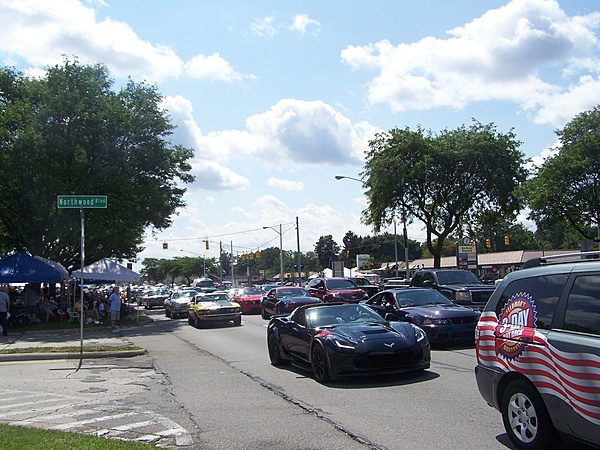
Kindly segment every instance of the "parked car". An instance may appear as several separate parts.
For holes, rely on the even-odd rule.
[[[263,295],[263,291],[257,287],[247,287],[245,288],[236,288],[231,298],[242,307],[243,314],[260,313],[261,311],[261,300]]]
[[[436,290],[420,288],[403,288],[383,291],[363,302],[383,317],[392,320],[408,321],[419,326],[427,333],[430,343],[455,342],[473,342],[475,334],[475,327],[481,314],[469,308],[458,305],[452,302]]]
[[[560,440],[564,435],[600,448],[600,259],[587,259],[600,257],[600,251],[567,255],[544,257],[526,262],[521,270],[510,273],[501,281],[487,304],[477,325],[476,338],[477,365],[475,371],[478,389],[485,401],[501,413],[506,433],[517,449],[538,449],[561,448]]]
[[[145,309],[151,309],[155,307],[163,307],[165,299],[169,297],[170,293],[168,289],[163,287],[164,288],[157,288],[146,293],[144,295],[142,298],[142,303]]]
[[[192,287],[196,288],[197,290],[201,290],[202,292],[207,293],[214,292],[218,290],[213,280],[205,277],[206,278],[201,278],[195,279],[192,283]]]
[[[239,304],[231,301],[227,293],[223,291],[217,291],[210,293],[197,293],[187,305],[188,317],[188,323],[198,328],[208,323],[223,322],[231,321],[237,326],[241,325],[241,320],[242,310]]]
[[[409,287],[418,287],[429,288],[437,290],[443,294],[452,301],[458,304],[480,310],[483,308],[495,289],[495,285],[487,285],[481,282],[473,272],[467,270],[455,269],[430,269],[416,271],[411,280]]]
[[[267,331],[267,344],[271,365],[278,366],[292,362],[311,371],[318,382],[326,382],[332,378],[355,375],[386,374],[423,370],[430,367],[430,344],[424,331],[415,325],[405,322],[387,322],[371,309],[363,305],[355,304],[315,304],[298,307],[291,315],[275,316],[270,320]]]
[[[198,292],[194,289],[187,289],[179,290],[172,293],[164,302],[165,316],[170,318],[187,317],[187,305]]]
[[[332,302],[336,302],[357,303],[368,298],[368,295],[355,284],[346,278],[336,277],[326,278],[328,277],[319,277],[310,280],[306,287],[307,290],[311,296],[319,298],[323,303]]]
[[[287,286],[271,289],[262,299],[260,305],[261,315],[263,319],[268,319],[274,314],[279,314],[290,313],[296,308],[303,305],[310,304],[321,303],[320,299],[312,297],[303,287]]]
[[[376,294],[379,290],[379,286],[372,284],[367,278],[361,277],[347,277],[351,281],[361,289],[366,292],[367,296],[371,297]]]

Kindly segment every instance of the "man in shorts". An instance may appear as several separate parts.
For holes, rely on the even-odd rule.
[[[120,319],[121,301],[121,297],[119,292],[120,288],[118,286],[114,286],[112,294],[109,297],[109,301],[110,305],[109,308],[111,324],[111,330],[114,334],[119,332],[117,325],[117,323]]]

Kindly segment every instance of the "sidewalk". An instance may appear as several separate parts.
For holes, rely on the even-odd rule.
[[[122,350],[125,347],[133,345],[123,338],[120,333],[111,333],[110,327],[103,327],[93,328],[89,327],[84,329],[83,336],[83,354],[80,354],[81,342],[80,329],[37,330],[33,329],[22,332],[13,332],[6,336],[0,336],[0,350],[12,350],[16,353],[0,354],[0,362],[9,361],[44,360],[51,359],[68,359],[114,357],[129,357],[144,354],[147,350]],[[17,353],[20,351],[27,351],[33,348],[50,348],[74,347],[79,350],[75,352],[59,352]],[[115,347],[114,351],[86,352],[85,348],[94,346]]]

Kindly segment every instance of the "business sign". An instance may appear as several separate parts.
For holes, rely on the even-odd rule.
[[[107,208],[107,196],[97,195],[59,195],[57,198],[57,208],[74,208],[78,209],[85,208]]]
[[[469,237],[463,238],[461,243],[457,243],[456,247],[457,263],[457,268],[462,269],[477,269],[477,251],[475,241],[472,241]]]

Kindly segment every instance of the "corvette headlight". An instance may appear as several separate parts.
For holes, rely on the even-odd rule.
[[[343,341],[339,341],[341,340],[334,339],[333,342],[337,347],[344,349],[355,349],[356,347],[350,343]]]
[[[414,326],[415,334],[417,343],[422,341],[427,337],[425,333],[420,327]]]

